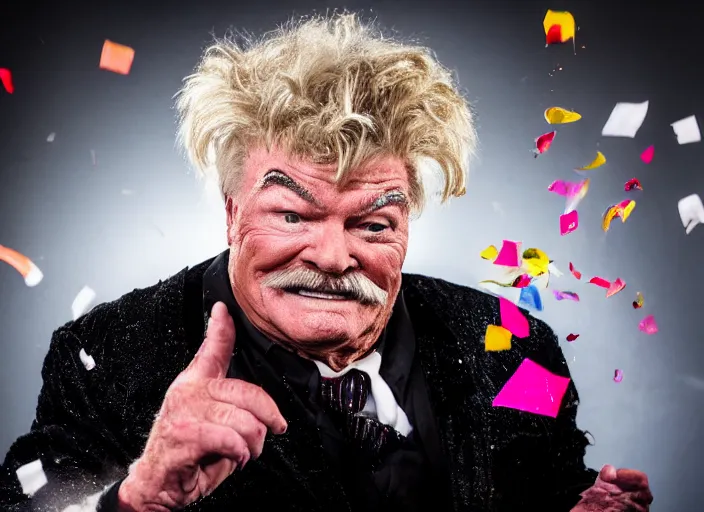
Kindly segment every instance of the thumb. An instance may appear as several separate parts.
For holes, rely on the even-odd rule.
[[[218,301],[212,308],[205,338],[198,352],[191,363],[190,372],[192,376],[207,378],[223,378],[227,373],[234,350],[235,340],[235,328],[234,323],[224,303]]]
[[[599,474],[599,478],[603,481],[609,483],[614,482],[617,478],[617,472],[615,467],[608,464],[603,466]]]

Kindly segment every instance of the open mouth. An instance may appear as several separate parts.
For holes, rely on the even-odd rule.
[[[354,298],[350,292],[337,291],[323,290],[325,291],[302,288],[286,288],[286,292],[295,294],[310,298],[325,300],[353,300]]]

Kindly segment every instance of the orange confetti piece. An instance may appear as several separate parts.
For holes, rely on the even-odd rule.
[[[14,87],[11,73],[9,69],[4,68],[0,68],[0,79],[6,91],[11,95],[14,91]]]
[[[604,214],[602,224],[603,231],[606,232],[609,230],[611,222],[615,217],[620,217],[623,224],[636,206],[636,202],[632,200],[625,200],[620,203],[609,207]]]
[[[0,260],[6,262],[18,271],[23,277],[27,286],[32,287],[37,285],[43,280],[43,275],[39,268],[26,256],[10,248],[0,245]]]
[[[129,74],[134,57],[135,51],[130,47],[105,40],[101,55],[99,68],[120,74],[127,75]]]
[[[494,325],[488,325],[485,336],[485,351],[498,351],[509,350],[511,347],[511,339],[512,335],[510,331],[503,327]]]

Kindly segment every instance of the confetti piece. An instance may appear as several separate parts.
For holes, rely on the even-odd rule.
[[[43,278],[43,274],[39,268],[26,256],[12,249],[0,245],[0,260],[6,262],[18,271],[23,277],[27,286],[29,287],[33,287],[39,284]]]
[[[47,138],[47,142],[52,143],[55,139],[56,134],[53,132],[49,134]]]
[[[585,179],[584,181],[578,183],[578,187],[571,193],[567,195],[566,204],[564,213],[568,213],[576,209],[579,204],[585,197],[589,189],[589,179]]]
[[[87,371],[94,369],[96,365],[94,360],[93,357],[87,354],[83,348],[79,352],[79,357],[80,359]]]
[[[531,285],[520,289],[520,295],[518,300],[518,304],[534,309],[538,311],[542,311],[543,307],[541,297],[538,289],[535,285]]]
[[[651,145],[643,151],[640,157],[643,162],[647,164],[651,163],[652,160],[654,156],[654,146]]]
[[[637,292],[636,296],[636,300],[632,303],[634,309],[638,309],[642,307],[644,303],[644,298],[641,292]]]
[[[522,288],[530,285],[531,281],[531,277],[526,274],[524,274],[517,277],[512,284],[512,286],[518,288]]]
[[[554,263],[555,262],[550,262],[548,266],[548,270],[549,274],[556,276],[554,277],[559,277],[563,276],[563,274],[557,267]]]
[[[536,277],[548,272],[548,268],[550,261],[546,253],[536,248],[529,248],[524,251],[522,257],[523,260],[522,265],[528,275]]]
[[[516,242],[504,240],[501,249],[499,253],[493,262],[496,265],[512,267],[520,267],[520,242]]]
[[[71,307],[74,321],[77,319],[88,311],[96,297],[95,291],[88,286],[84,286],[74,299]]]
[[[612,220],[619,216],[624,224],[625,222],[635,207],[636,203],[632,200],[625,200],[620,203],[609,207],[604,214],[602,224],[602,228],[604,232],[608,232]]]
[[[578,214],[577,210],[573,210],[566,214],[561,215],[559,220],[560,226],[560,231],[561,237],[571,233],[577,229],[579,225],[579,221]]]
[[[127,75],[129,74],[135,53],[133,49],[127,46],[105,40],[102,51],[99,68],[120,74]]]
[[[485,335],[485,351],[500,351],[509,350],[511,347],[511,332],[504,327],[493,325],[488,325]]]
[[[552,131],[544,134],[535,139],[536,148],[533,150],[536,158],[541,154],[545,153],[551,145],[556,135],[556,131]]]
[[[684,227],[686,228],[686,235],[690,234],[697,225],[704,222],[704,205],[699,195],[693,194],[678,201],[678,208],[679,214]]]
[[[558,415],[563,397],[571,379],[553,374],[530,359],[525,359],[513,375],[506,383],[493,401],[492,406],[510,408],[554,418]]]
[[[701,141],[701,134],[695,116],[693,115],[671,124],[672,127],[677,137],[678,144],[682,145]]]
[[[600,277],[592,277],[588,282],[589,284],[593,284],[600,287],[605,288],[608,290],[611,286],[610,282]]]
[[[570,333],[566,338],[568,342],[572,342],[576,340],[580,335],[578,334],[574,334]]]
[[[560,107],[551,107],[546,109],[544,113],[544,117],[549,124],[563,124],[575,122],[581,119],[582,116],[578,113],[573,111],[570,111]]]
[[[602,152],[597,151],[597,155],[592,162],[585,166],[575,169],[577,171],[586,171],[595,169],[600,167],[606,163],[606,159]]]
[[[11,95],[14,91],[14,86],[13,82],[12,75],[9,69],[4,68],[0,68],[0,79],[6,91]]]
[[[575,34],[575,21],[573,16],[570,12],[564,11],[556,11],[548,10],[543,21],[543,25],[546,37],[546,45],[564,43],[572,39],[574,42]]]
[[[576,279],[580,280],[582,276],[581,272],[577,271],[572,262],[570,262],[569,265],[569,269],[572,274]]]
[[[613,281],[607,290],[606,297],[608,298],[618,293],[623,290],[626,286],[625,282],[618,277],[614,282]]]
[[[501,285],[495,282],[483,281],[478,283],[479,287],[488,292],[498,297],[502,297],[515,303],[518,303],[520,299],[522,289]]]
[[[647,315],[639,324],[639,330],[649,335],[657,333],[659,329],[653,315]]]
[[[496,247],[492,245],[490,245],[480,253],[481,258],[486,260],[493,261],[495,260],[498,255],[498,251]]]
[[[16,471],[17,477],[21,485],[23,493],[31,497],[33,495],[41,488],[48,483],[48,481],[44,472],[41,460],[39,459],[19,467]]]
[[[614,382],[619,383],[621,382],[623,378],[623,374],[621,370],[617,369],[615,370],[614,371],[614,376],[613,378]]]
[[[518,338],[525,338],[529,336],[529,323],[518,307],[513,303],[503,298],[500,298],[500,314],[502,327]]]
[[[621,137],[625,137],[634,138],[637,132],[640,128],[647,114],[649,102],[646,101],[642,103],[617,103],[602,130],[602,136]]]
[[[574,301],[579,302],[580,299],[578,294],[573,292],[567,291],[562,292],[564,291],[553,290],[553,293],[556,299],[559,301],[566,299]]]
[[[643,190],[642,186],[639,180],[635,178],[631,179],[625,183],[624,188],[625,191],[631,191],[635,189],[639,190]]]

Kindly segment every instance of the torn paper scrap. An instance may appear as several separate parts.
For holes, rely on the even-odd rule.
[[[636,189],[641,191],[644,189],[643,188],[639,180],[635,178],[632,178],[624,184],[624,190],[628,192]]]
[[[678,144],[682,145],[701,141],[701,136],[696,117],[693,115],[670,124],[677,136]]]
[[[641,292],[637,292],[636,296],[636,300],[632,303],[634,309],[638,309],[642,307],[644,303],[644,298]]]
[[[498,250],[494,245],[490,245],[480,253],[480,257],[483,259],[488,260],[493,262],[496,258],[498,255]]]
[[[704,205],[699,195],[697,194],[693,194],[678,201],[678,208],[679,214],[684,227],[686,228],[686,235],[690,234],[697,225],[704,222]]]
[[[571,191],[566,197],[566,203],[564,213],[568,213],[576,209],[586,195],[589,189],[590,180],[588,178],[577,184],[577,187]]]
[[[22,490],[25,495],[31,496],[48,483],[48,481],[44,472],[41,460],[39,459],[19,467],[16,471],[17,477],[22,487]]]
[[[618,278],[612,282],[607,290],[606,297],[608,298],[620,292],[626,287],[626,283],[622,279]]]
[[[14,87],[11,70],[4,68],[0,68],[0,81],[3,85],[7,93],[12,94],[14,91]]]
[[[553,290],[553,294],[558,301],[564,300],[565,299],[574,301],[579,302],[579,296],[577,293],[569,291],[563,291]]]
[[[134,58],[135,51],[130,47],[107,40],[105,40],[102,51],[99,66],[100,69],[111,71],[119,74],[128,75],[130,71]]]
[[[576,340],[580,335],[579,334],[575,334],[571,333],[567,335],[566,339],[568,342],[572,342]]]
[[[478,283],[478,287],[498,297],[503,297],[512,302],[517,303],[520,301],[521,292],[524,288],[519,288],[503,286],[493,282],[483,281]]]
[[[485,351],[498,351],[509,350],[511,347],[511,337],[512,335],[510,331],[503,327],[494,325],[488,325],[485,335]]]
[[[606,159],[604,155],[601,151],[597,151],[597,155],[592,162],[582,167],[574,169],[577,171],[586,171],[595,169],[602,166],[606,163]]]
[[[541,297],[538,289],[535,285],[531,285],[520,289],[520,293],[518,301],[518,304],[534,309],[538,311],[542,311],[543,307]]]
[[[620,217],[624,224],[636,205],[636,202],[632,200],[625,200],[620,203],[611,206],[604,212],[602,223],[602,228],[605,233],[609,230],[611,222],[614,218]]]
[[[536,158],[541,154],[545,153],[551,145],[556,135],[556,131],[552,131],[544,134],[535,139],[535,149],[533,150]]]
[[[522,267],[529,276],[536,277],[548,273],[548,268],[550,261],[546,253],[539,249],[535,248],[529,248],[524,251],[522,257]]]
[[[556,11],[548,10],[543,21],[543,25],[546,37],[546,45],[564,43],[570,40],[574,40],[575,34],[575,21],[573,16],[570,12],[564,11]]]
[[[657,333],[659,329],[658,328],[657,324],[653,315],[647,315],[639,324],[639,330],[647,334],[651,335]]]
[[[556,375],[529,359],[525,359],[513,375],[506,383],[491,404],[496,407],[504,407],[555,418],[559,412],[562,400],[570,382],[569,378]]]
[[[589,284],[593,284],[600,287],[608,289],[611,287],[611,283],[607,280],[604,279],[600,277],[592,277],[588,282]]]
[[[530,276],[526,274],[521,274],[513,281],[512,286],[518,288],[522,288],[530,285],[532,280],[531,276]]]
[[[47,142],[52,143],[55,139],[56,134],[53,132],[49,134],[47,138]]]
[[[87,354],[83,347],[79,352],[79,357],[81,361],[85,368],[89,371],[95,368],[96,364],[93,357]]]
[[[655,146],[651,145],[643,151],[640,157],[643,162],[647,164],[651,163],[652,160],[654,156],[654,147]]]
[[[560,229],[560,233],[562,237],[573,232],[578,228],[579,224],[579,219],[577,210],[573,210],[566,214],[561,215],[559,219]]]
[[[500,298],[500,310],[501,326],[518,338],[525,338],[529,336],[529,322],[520,310],[515,303],[511,302],[504,298]]]
[[[621,370],[620,369],[616,369],[615,371],[614,369],[614,376],[613,378],[614,382],[619,383],[621,382],[623,378],[623,374]]]
[[[551,107],[546,109],[544,113],[544,117],[549,124],[563,124],[575,122],[581,119],[582,116],[579,113],[572,111],[559,107]]]
[[[643,123],[647,113],[649,102],[647,101],[641,103],[617,103],[602,130],[602,136],[621,137],[625,137],[634,138]]]
[[[39,284],[43,278],[43,274],[39,268],[26,256],[10,248],[0,245],[0,261],[4,261],[17,270],[22,276],[25,282],[28,287],[33,287]]]
[[[571,261],[569,264],[569,269],[570,271],[576,279],[580,280],[582,276],[581,272],[577,271],[575,267]]]
[[[555,276],[555,277],[559,277],[563,276],[563,274],[557,267],[554,263],[555,262],[550,262],[548,266],[548,270],[549,274]]]
[[[520,247],[521,243],[507,240],[503,240],[501,249],[493,262],[496,265],[512,267],[520,267]]]
[[[74,321],[87,312],[92,305],[96,297],[95,291],[91,288],[87,286],[84,286],[75,297],[71,307]]]

